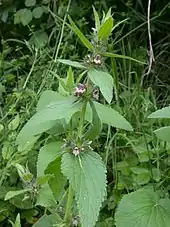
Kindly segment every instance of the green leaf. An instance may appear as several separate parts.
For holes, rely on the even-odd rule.
[[[113,53],[105,52],[103,52],[99,54],[103,55],[102,56],[114,58],[118,58],[125,59],[129,60],[134,61],[141,64],[147,64],[144,62],[142,62],[138,60],[131,57],[117,54]]]
[[[113,18],[111,17],[109,17],[102,25],[99,30],[98,33],[98,39],[100,40],[104,40],[104,41],[108,39],[108,38],[111,34],[113,26]]]
[[[65,119],[67,123],[71,118],[73,114],[79,111],[81,107],[81,103],[74,103],[75,99],[75,97],[69,97],[71,98],[66,98],[60,101],[56,102],[52,102],[50,103],[45,107],[39,111],[27,122],[18,135],[16,143],[18,143],[16,144],[23,143],[24,140],[26,142],[33,136],[48,130],[54,126],[55,122],[52,121],[58,120]]]
[[[93,13],[95,18],[95,25],[96,31],[99,31],[100,25],[100,21],[99,16],[95,8],[94,7],[95,6],[91,6],[93,7]]]
[[[57,59],[57,61],[63,64],[64,64],[74,67],[83,69],[87,69],[86,68],[83,64],[76,61],[72,61],[65,59]]]
[[[30,189],[21,189],[23,190],[14,191],[10,191],[5,195],[5,199],[3,200],[8,200],[18,195],[26,193],[30,191]]]
[[[151,189],[144,189],[144,188],[137,191],[124,196],[121,201],[118,207],[115,218],[116,218],[116,226],[119,227],[157,227],[169,227],[170,219],[170,199],[160,199],[157,193],[155,192]]]
[[[92,111],[92,125],[89,130],[85,133],[84,138],[89,140],[93,140],[95,137],[99,135],[102,129],[102,123],[100,118],[96,110],[94,103],[91,101],[90,100],[90,104]]]
[[[31,227],[51,227],[55,225],[56,223],[57,225],[57,220],[55,215],[51,214],[51,215],[44,214],[46,215],[41,216],[41,218]]]
[[[10,122],[8,126],[9,130],[13,130],[14,131],[18,128],[20,121],[20,119],[19,114],[17,114],[14,119]]]
[[[27,7],[34,6],[36,4],[36,0],[25,0],[25,4]]]
[[[15,223],[14,223],[10,221],[13,227],[23,227],[21,225],[20,214],[18,214],[16,218]]]
[[[99,213],[100,208],[106,194],[106,169],[102,161],[100,156],[94,152],[85,151],[77,157],[70,153],[65,153],[62,157],[62,169],[63,173],[68,179],[74,191],[80,218],[83,227],[93,227],[97,220]]]
[[[92,51],[94,49],[91,43],[90,42],[83,34],[75,24],[72,20],[70,16],[68,16],[68,18],[72,27],[74,31],[80,39],[83,44],[90,50]]]
[[[154,131],[154,132],[156,135],[158,139],[168,142],[170,142],[170,126],[165,126],[167,127],[162,127]]]
[[[54,176],[49,181],[49,185],[53,193],[53,195],[56,200],[56,201],[60,201],[60,200],[62,196],[64,191],[64,187],[66,183],[66,179],[62,172],[61,171],[61,157],[57,157],[56,160],[50,163],[45,172],[47,174],[53,174]]]
[[[42,185],[37,196],[36,206],[49,207],[53,207],[57,206],[57,202],[54,197],[52,192],[48,184],[43,184],[45,185]]]
[[[40,19],[43,14],[43,12],[44,12],[42,7],[38,6],[39,7],[34,8],[32,12],[32,13],[34,17],[34,18],[38,19],[39,17]]]
[[[48,183],[49,179],[53,177],[51,174],[45,174],[47,175],[37,177],[36,183],[39,185],[42,185]]]
[[[28,25],[32,20],[32,13],[29,9],[23,8],[25,9],[20,9],[20,10],[16,12],[14,19],[14,24],[22,23],[24,26]]]
[[[94,69],[92,69],[88,71],[88,74],[90,79],[93,83],[99,87],[102,94],[107,101],[109,103],[110,103],[113,97],[113,79],[111,75],[106,72],[101,71]]]
[[[38,157],[37,166],[37,177],[44,176],[45,174],[44,172],[50,163],[56,159],[57,157],[61,156],[62,152],[61,147],[63,143],[59,141],[55,142],[52,142],[43,146],[40,150]]]
[[[48,34],[45,32],[41,30],[37,30],[39,31],[35,31],[29,40],[29,44],[32,46],[34,46],[39,49],[44,47],[48,42]]]
[[[154,112],[147,117],[149,118],[170,118],[170,107],[166,107],[161,109],[160,109]]]
[[[116,128],[124,129],[129,131],[133,131],[133,129],[129,122],[121,115],[116,111],[112,108],[108,107],[96,102],[94,102],[96,110],[98,114],[100,119],[101,119],[102,123],[112,126]],[[91,123],[92,119],[92,112],[90,107],[88,105],[87,107],[86,116],[86,120],[90,121]]]
[[[71,96],[72,93],[74,88],[74,75],[71,67],[69,67],[69,70],[67,72],[67,87]]]

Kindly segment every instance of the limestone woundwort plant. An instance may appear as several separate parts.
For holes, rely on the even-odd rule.
[[[33,176],[28,169],[18,164],[16,167],[22,180],[24,189],[13,192],[11,191],[6,194],[6,200],[21,194],[25,195],[24,199],[31,198],[35,206],[41,206],[45,208],[45,214],[35,226],[40,226],[44,219],[55,226],[72,226],[93,227],[97,221],[101,205],[106,196],[106,188],[107,184],[106,177],[107,170],[99,154],[93,150],[93,142],[100,134],[102,130],[102,125],[106,124],[113,127],[132,131],[131,125],[117,112],[113,109],[109,107],[113,97],[114,75],[110,75],[105,64],[105,57],[122,58],[134,60],[134,59],[112,53],[106,52],[109,37],[114,29],[118,24],[114,24],[110,9],[105,15],[104,12],[102,20],[99,19],[99,15],[93,7],[95,21],[95,28],[93,28],[92,41],[88,40],[69,17],[70,23],[74,31],[88,50],[87,55],[83,60],[77,62],[68,60],[58,59],[59,62],[69,66],[66,78],[61,78],[57,75],[59,82],[59,86],[58,93],[50,90],[43,92],[37,105],[37,111],[21,130],[17,138],[17,144],[32,143],[41,138],[41,134],[46,132],[46,142],[39,152],[37,164],[37,177]],[[78,76],[74,76],[71,66],[78,68],[83,72]],[[100,97],[104,98],[107,104],[100,103]],[[52,214],[47,215],[47,211]],[[52,138],[58,138],[57,141]]]

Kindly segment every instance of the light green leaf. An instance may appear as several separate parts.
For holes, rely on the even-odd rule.
[[[102,129],[102,123],[100,118],[96,110],[94,103],[91,101],[90,100],[90,104],[92,111],[92,124],[89,130],[85,133],[84,138],[89,140],[93,140],[95,137],[99,135]]]
[[[27,7],[34,6],[36,4],[36,0],[25,0],[25,4]]]
[[[93,227],[97,220],[99,213],[100,208],[106,194],[106,169],[100,157],[97,153],[85,151],[77,157],[70,153],[65,153],[62,157],[62,171],[64,175],[68,178],[72,188],[75,192],[75,196],[79,213],[80,219],[83,227]]]
[[[3,200],[8,200],[18,195],[20,195],[26,193],[30,191],[30,189],[21,189],[23,190],[14,191],[10,191],[5,195],[5,199]]]
[[[170,126],[165,126],[167,127],[162,127],[154,131],[154,132],[156,135],[158,139],[168,142],[170,142]]]
[[[108,38],[111,34],[113,26],[113,18],[111,17],[109,17],[102,25],[99,30],[98,33],[98,39],[100,40],[104,40],[104,41],[108,39]]]
[[[99,103],[95,102],[94,102],[96,110],[99,116],[99,117],[103,123],[117,128],[124,129],[129,131],[133,131],[133,129],[129,122],[121,115],[116,111],[112,108],[110,108]],[[86,116],[86,120],[90,121],[91,123],[92,119],[92,112],[89,106],[87,106]]]
[[[8,126],[9,130],[13,130],[13,131],[17,129],[19,125],[20,121],[20,119],[19,114],[17,114],[14,119],[10,122]]]
[[[65,64],[73,67],[85,69],[87,68],[81,63],[76,61],[72,61],[65,59],[57,59],[57,61],[63,64]]]
[[[39,31],[35,31],[29,40],[29,44],[32,46],[34,46],[39,49],[44,47],[48,42],[48,34],[45,32],[41,30],[37,30]]]
[[[12,225],[12,227],[23,227],[21,225],[20,214],[18,214],[16,218],[15,223],[13,223],[13,222],[9,220],[9,221]]]
[[[93,13],[95,18],[95,27],[97,31],[99,31],[100,25],[100,21],[99,16],[95,8],[94,7],[95,6],[91,6],[93,7]]]
[[[49,207],[53,207],[57,206],[57,202],[54,197],[52,192],[48,184],[43,184],[45,185],[42,185],[37,196],[36,206]]]
[[[93,49],[93,47],[89,40],[87,39],[75,24],[72,20],[70,16],[68,16],[68,18],[72,27],[74,31],[80,39],[83,44],[90,50],[92,51]]]
[[[62,172],[61,171],[61,157],[57,157],[55,161],[51,162],[48,166],[45,172],[47,174],[52,174],[55,176],[51,178],[48,183],[53,193],[53,195],[56,200],[56,201],[60,201],[60,200],[62,196],[64,191],[64,187],[66,184],[66,179]]]
[[[170,106],[163,108],[156,111],[149,115],[148,118],[170,118]]]
[[[103,55],[102,56],[114,58],[118,58],[125,59],[129,60],[134,61],[141,64],[147,64],[144,62],[142,62],[138,60],[131,57],[117,54],[113,53],[105,52],[103,52],[99,54]]]
[[[88,71],[88,75],[90,79],[94,84],[98,86],[102,94],[107,101],[109,103],[110,103],[113,97],[113,79],[111,75],[106,72],[97,70],[96,69],[92,69]]]
[[[39,17],[40,19],[43,14],[43,12],[44,12],[42,7],[38,6],[39,7],[34,8],[32,12],[32,13],[34,17],[34,18],[38,19]]]
[[[52,142],[48,144],[46,144],[41,148],[38,156],[37,167],[37,177],[44,176],[45,173],[44,172],[50,163],[56,159],[57,157],[61,156],[62,152],[62,151],[61,147],[63,143],[59,141],[55,142]]]
[[[51,215],[44,214],[46,215],[41,216],[41,218],[31,227],[51,227],[55,225],[56,223],[57,225],[57,220],[55,215],[51,214]]]
[[[74,75],[71,67],[69,67],[69,70],[67,72],[67,87],[69,91],[70,94],[72,94],[74,87]]]
[[[32,13],[29,9],[23,8],[25,9],[20,9],[20,10],[16,12],[14,19],[14,24],[22,23],[24,26],[28,25],[32,20]]]
[[[50,103],[45,107],[41,110],[36,113],[26,124],[22,129],[18,135],[17,140],[17,144],[21,143],[26,142],[33,136],[48,130],[54,126],[55,124],[56,123],[52,121],[64,119],[68,122],[74,113],[80,111],[81,105],[81,103],[73,103],[76,99],[73,97],[69,97],[71,98],[66,98],[60,101],[56,102],[52,102]]]
[[[115,218],[116,218],[116,226],[119,227],[169,227],[170,219],[170,199],[160,199],[157,193],[155,192],[151,189],[144,189],[144,188],[137,191],[124,196],[121,201],[118,207]]]
[[[39,185],[42,185],[48,183],[49,179],[53,177],[51,174],[45,174],[47,175],[37,177],[36,183]]]

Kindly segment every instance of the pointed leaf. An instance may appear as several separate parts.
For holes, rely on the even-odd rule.
[[[55,215],[53,214],[49,215],[45,214],[42,216],[41,217],[32,227],[51,227],[58,223]]]
[[[75,24],[72,20],[70,16],[68,16],[68,18],[72,27],[74,31],[80,39],[83,44],[90,50],[92,51],[93,49],[93,47],[89,40],[87,39]]]
[[[163,108],[156,111],[149,115],[148,118],[170,118],[170,106]]]
[[[162,127],[154,131],[154,132],[158,138],[158,139],[168,142],[170,142],[170,126],[165,126],[167,127]]]
[[[116,226],[119,227],[152,227],[169,227],[170,219],[170,199],[160,199],[157,193],[155,192],[151,189],[144,189],[144,188],[137,191],[124,196],[121,201],[118,207],[116,214]]]
[[[62,154],[61,147],[63,143],[59,141],[55,142],[52,142],[43,146],[40,150],[38,157],[37,166],[37,177],[43,176],[45,175],[44,171],[45,171],[49,164]]]
[[[125,59],[129,60],[134,61],[141,64],[147,64],[144,62],[142,62],[138,60],[131,57],[117,54],[113,53],[105,52],[103,52],[99,54],[103,55],[102,56],[114,58],[118,58]]]
[[[94,103],[91,101],[90,100],[90,104],[92,111],[92,125],[89,130],[88,130],[84,136],[85,139],[92,140],[97,136],[99,135],[102,129],[102,123],[100,118],[96,110]]]
[[[100,21],[99,16],[95,8],[94,7],[95,6],[91,6],[93,7],[93,13],[95,18],[95,27],[97,31],[99,31],[100,25]]]
[[[21,189],[23,190],[14,191],[10,191],[5,195],[5,199],[3,200],[8,200],[18,195],[26,193],[27,192],[31,190],[29,189]]]
[[[66,98],[60,101],[56,102],[52,102],[49,104],[44,108],[35,114],[26,124],[22,129],[19,134],[17,138],[17,144],[22,143],[23,143],[23,141],[27,142],[33,135],[37,135],[53,127],[55,122],[52,121],[64,119],[68,122],[74,113],[78,112],[81,108],[81,104],[79,103],[73,103],[76,99],[73,97],[70,98]]]
[[[113,18],[111,17],[109,17],[102,25],[99,30],[98,35],[98,39],[100,40],[104,40],[104,41],[108,39],[108,38],[111,34],[113,26]]]
[[[112,108],[108,107],[96,102],[94,102],[96,110],[100,118],[103,123],[117,128],[124,129],[129,131],[133,131],[133,129],[129,122],[121,115],[116,111]],[[91,123],[92,119],[92,112],[89,106],[87,106],[86,116],[86,120],[90,121]]]
[[[67,181],[65,177],[61,171],[61,157],[57,157],[56,160],[50,163],[45,172],[47,174],[52,174],[55,176],[51,178],[48,183],[53,193],[53,195],[56,200],[56,201],[60,201],[60,200],[62,196],[64,191],[64,187]]]
[[[102,94],[107,101],[109,103],[110,103],[113,97],[113,79],[111,75],[106,72],[101,71],[94,69],[92,69],[88,71],[88,74],[90,79],[94,84],[98,86]]]
[[[86,68],[82,63],[76,61],[72,61],[63,59],[58,59],[57,61],[63,64],[64,64],[74,67],[83,69],[87,69]]]
[[[100,157],[97,153],[85,151],[77,157],[70,153],[65,153],[62,157],[62,169],[63,173],[69,180],[71,186],[75,192],[75,196],[77,203],[80,219],[83,227],[93,227],[98,217],[100,208],[106,194],[106,169]]]

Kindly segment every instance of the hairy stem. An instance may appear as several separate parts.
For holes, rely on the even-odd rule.
[[[68,196],[66,208],[65,216],[64,217],[64,221],[65,223],[69,223],[70,221],[71,212],[71,208],[73,197],[73,191],[71,185],[69,185]]]

